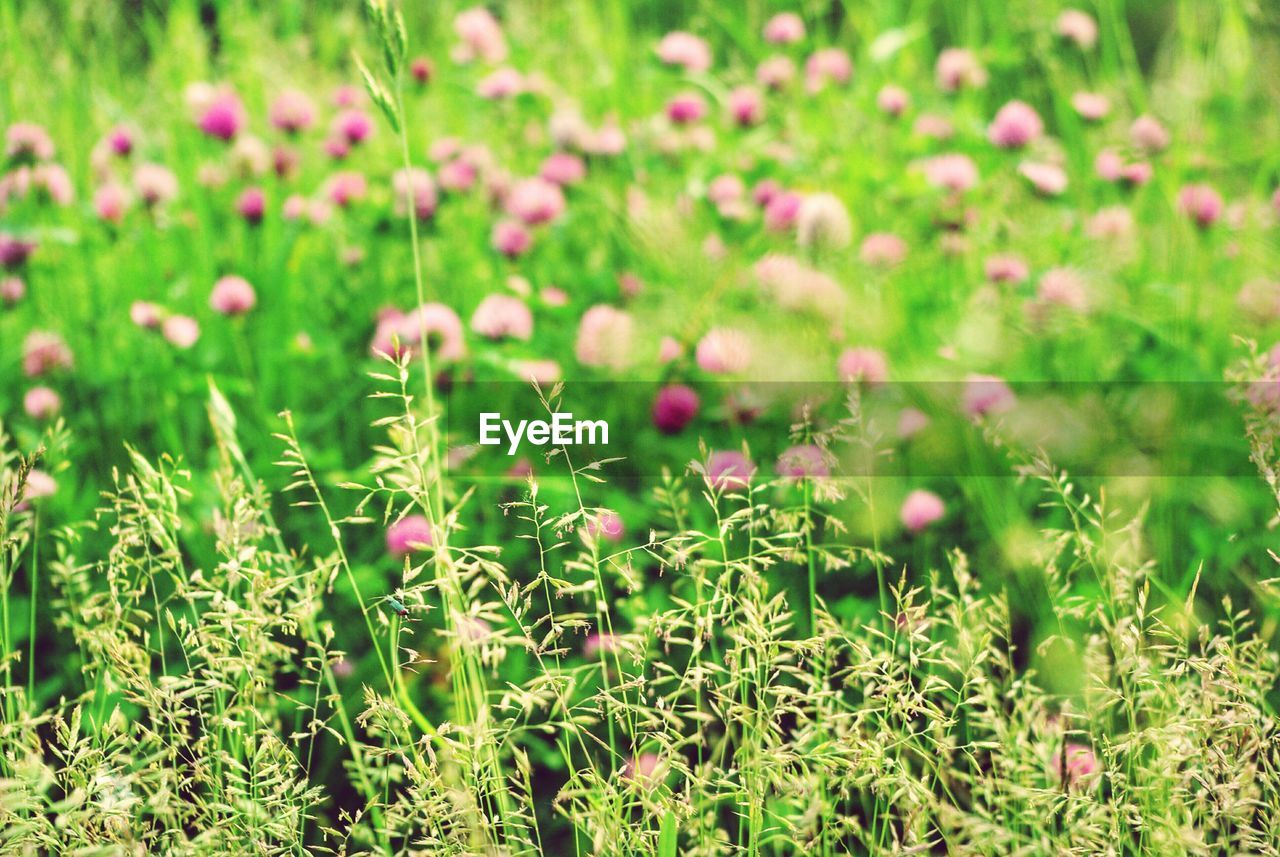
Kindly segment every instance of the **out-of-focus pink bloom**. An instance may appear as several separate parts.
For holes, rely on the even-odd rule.
[[[612,542],[618,542],[624,534],[625,528],[622,519],[616,512],[606,509],[602,509],[586,519],[583,529],[586,535],[591,538],[597,538]]]
[[[256,293],[250,283],[243,278],[235,275],[226,275],[217,280],[211,293],[210,304],[214,311],[227,316],[243,315],[253,309],[256,304]]]
[[[471,321],[471,329],[478,334],[493,340],[509,338],[527,341],[531,338],[533,330],[533,316],[527,305],[518,298],[509,295],[491,294],[482,300],[473,314]]]
[[[332,93],[331,102],[335,107],[343,109],[357,107],[363,105],[366,100],[364,89],[360,86],[348,83],[339,85]]]
[[[98,217],[104,221],[114,224],[119,224],[123,218],[128,205],[128,192],[121,184],[110,182],[98,188],[94,196],[94,208]]]
[[[164,320],[162,326],[162,334],[166,340],[176,347],[182,350],[190,349],[198,341],[200,334],[199,324],[195,319],[184,315],[171,315]]]
[[[133,175],[134,188],[147,207],[153,207],[174,199],[178,192],[178,182],[176,176],[167,168],[162,165],[151,163],[138,164]]]
[[[658,360],[660,364],[668,364],[678,359],[682,356],[684,351],[682,345],[674,338],[670,336],[664,336],[659,343]]]
[[[671,121],[677,124],[687,124],[698,121],[705,117],[707,110],[706,101],[699,93],[688,91],[676,95],[666,104],[666,114]]]
[[[980,88],[987,83],[987,72],[972,51],[962,48],[947,48],[940,52],[935,65],[935,77],[938,87],[945,92],[953,92],[966,88]]]
[[[799,193],[782,190],[774,194],[765,206],[764,223],[767,229],[774,232],[785,232],[794,228],[804,199]]]
[[[800,16],[791,12],[783,12],[775,15],[767,21],[763,29],[763,37],[765,41],[774,44],[791,44],[804,40],[806,32],[804,23]]]
[[[909,406],[900,412],[897,427],[898,437],[904,440],[909,440],[929,425],[930,419],[923,411]]]
[[[742,452],[735,450],[713,451],[709,456],[706,467],[706,475],[714,489],[720,491],[735,491],[747,488],[756,471],[756,466]]]
[[[1026,262],[1019,257],[1011,255],[998,255],[987,258],[985,265],[985,275],[991,282],[1001,284],[1017,284],[1025,281],[1030,273]]]
[[[964,412],[971,417],[979,417],[1006,412],[1012,408],[1016,401],[1014,394],[1005,381],[997,376],[977,374],[972,374],[966,378],[964,392]]]
[[[1024,162],[1018,166],[1018,173],[1029,181],[1038,193],[1048,196],[1057,196],[1062,194],[1068,186],[1068,178],[1064,170],[1059,165],[1041,162]]]
[[[756,79],[759,84],[771,90],[779,90],[789,85],[794,79],[796,75],[796,67],[794,62],[790,57],[777,55],[766,58],[758,66],[756,72]]]
[[[737,374],[746,370],[751,364],[752,350],[750,339],[743,332],[730,328],[718,327],[710,330],[698,342],[695,353],[696,362],[703,371],[713,374]]]
[[[350,145],[345,139],[335,136],[331,136],[326,139],[323,145],[326,154],[330,156],[333,160],[343,160],[350,154]]]
[[[909,493],[903,502],[900,512],[900,518],[904,526],[912,533],[918,533],[939,520],[945,515],[945,505],[939,496],[927,490],[917,489]]]
[[[540,177],[548,181],[561,186],[573,185],[582,181],[586,176],[586,165],[582,158],[568,152],[555,152],[547,157],[542,163],[539,173]]]
[[[282,216],[285,221],[295,221],[299,220],[306,215],[309,203],[305,197],[299,194],[293,194],[286,199],[282,207]]]
[[[1088,298],[1083,280],[1077,272],[1066,268],[1055,268],[1047,271],[1041,276],[1037,290],[1037,297],[1045,305],[1064,308],[1077,312],[1084,312],[1088,307]]]
[[[752,198],[755,203],[760,206],[767,206],[772,200],[782,189],[778,182],[772,179],[764,179],[756,183],[752,190]]]
[[[819,91],[828,84],[844,85],[849,83],[853,75],[853,63],[847,52],[834,47],[817,50],[806,60],[805,67],[806,88],[812,93]]]
[[[599,304],[587,309],[580,322],[576,340],[575,351],[578,361],[584,365],[620,369],[629,364],[632,358],[632,340],[634,332],[634,320],[629,313],[606,304]]]
[[[838,357],[837,368],[841,381],[848,383],[863,383],[873,386],[887,382],[888,372],[887,359],[882,351],[873,348],[859,347],[844,350]]]
[[[231,141],[245,125],[246,119],[244,108],[237,94],[232,89],[222,89],[216,92],[204,108],[198,120],[198,125],[201,131],[208,136],[224,141]]]
[[[355,171],[344,171],[332,174],[326,184],[326,195],[333,204],[343,208],[348,207],[351,203],[362,199],[366,196],[368,187],[366,178],[363,173]]]
[[[988,130],[988,137],[991,143],[997,147],[1010,149],[1021,148],[1039,139],[1043,133],[1043,123],[1037,112],[1025,102],[1015,100],[1007,103],[998,111]]]
[[[911,103],[911,97],[908,91],[901,87],[893,84],[887,84],[881,88],[877,94],[877,106],[881,111],[890,116],[896,118],[900,116],[907,110]]]
[[[633,298],[639,295],[643,291],[644,285],[640,277],[633,272],[627,271],[619,274],[617,279],[620,290],[624,298]]]
[[[680,66],[691,72],[707,71],[712,66],[712,52],[708,43],[695,35],[681,31],[673,31],[664,36],[657,45],[656,52],[661,62],[668,65]]]
[[[146,329],[154,329],[160,327],[164,313],[163,309],[155,303],[144,301],[134,301],[130,308],[130,319],[136,326]]]
[[[26,511],[30,509],[33,502],[55,495],[58,487],[56,480],[45,471],[33,468],[28,474],[23,490],[23,500],[15,507],[17,511]]]
[[[1058,17],[1055,26],[1056,33],[1063,38],[1075,43],[1081,50],[1091,50],[1098,40],[1098,25],[1092,16],[1085,12],[1077,9],[1066,9]]]
[[[789,255],[769,254],[755,264],[753,271],[762,286],[779,305],[785,309],[800,311],[811,311],[835,320],[843,319],[846,302],[846,296],[839,283],[830,276]]]
[[[658,781],[662,766],[660,757],[653,753],[643,753],[631,758],[623,768],[622,775],[624,780],[641,785]]]
[[[1069,789],[1076,786],[1087,787],[1096,785],[1099,780],[1100,765],[1094,751],[1087,746],[1073,743],[1066,743],[1061,752],[1054,755],[1052,762],[1053,775]],[[1063,762],[1065,756],[1065,771]]]
[[[913,133],[939,141],[950,139],[954,134],[954,128],[950,120],[939,114],[925,113],[918,116],[913,126]]]
[[[116,126],[106,137],[107,148],[117,157],[126,158],[132,153],[134,146],[134,139],[132,131],[124,126]]]
[[[435,183],[428,171],[419,167],[411,167],[408,171],[401,169],[396,171],[392,177],[393,192],[396,200],[396,212],[403,217],[408,212],[410,204],[417,220],[428,220],[434,215],[438,204],[438,197]]]
[[[619,647],[617,635],[607,632],[591,632],[586,637],[583,644],[583,656],[589,660],[598,659],[601,653],[612,653],[617,651]]]
[[[714,178],[708,185],[706,194],[708,201],[719,207],[740,201],[746,192],[745,184],[739,176],[732,174],[723,174]]]
[[[815,193],[804,196],[796,220],[797,243],[803,247],[823,247],[841,249],[848,246],[852,239],[852,223],[844,203],[835,195],[828,193]]]
[[[525,76],[512,67],[504,66],[488,74],[477,83],[476,92],[482,98],[489,100],[499,100],[511,98],[519,95],[527,90],[527,82]]]
[[[1153,174],[1153,168],[1149,163],[1140,161],[1124,165],[1120,174],[1120,180],[1123,184],[1131,186],[1140,186],[1146,184],[1151,178]]]
[[[363,111],[358,109],[345,110],[335,118],[333,128],[334,136],[339,137],[351,145],[358,145],[364,142],[372,135],[375,126],[371,117]]]
[[[1237,305],[1246,317],[1257,324],[1269,324],[1280,319],[1280,282],[1263,279],[1255,279],[1246,283],[1238,294]]]
[[[49,163],[41,163],[32,168],[30,174],[30,182],[32,189],[40,193],[49,201],[56,205],[64,206],[70,204],[74,199],[75,195],[74,186],[67,170],[59,164]]]
[[[519,181],[511,187],[503,204],[507,213],[528,225],[537,225],[555,220],[563,213],[565,206],[565,198],[559,186],[539,177],[534,177]]]
[[[1142,115],[1135,119],[1130,128],[1130,138],[1135,146],[1151,153],[1163,151],[1170,143],[1170,134],[1159,121],[1150,115]]]
[[[751,86],[738,86],[730,92],[728,98],[728,110],[735,123],[743,128],[759,124],[764,119],[764,99],[759,90]]]
[[[876,267],[893,267],[904,261],[908,251],[908,247],[905,241],[895,234],[884,232],[878,232],[867,235],[860,248],[860,257],[864,263]]]
[[[503,219],[495,223],[491,236],[491,245],[496,251],[509,258],[515,259],[527,252],[532,245],[532,237],[529,231],[521,222],[511,219]]]
[[[1271,199],[1272,208],[1274,209],[1277,215],[1280,215],[1280,188],[1277,188]]]
[[[464,158],[457,158],[441,166],[439,170],[439,180],[441,187],[450,192],[465,192],[473,186],[478,176],[478,172],[474,164]]]
[[[0,267],[8,269],[15,269],[24,265],[38,245],[34,241],[17,237],[8,233],[0,232]]]
[[[415,57],[410,64],[410,74],[416,84],[420,87],[427,85],[430,81],[434,74],[434,69],[430,60],[424,57]]]
[[[30,389],[24,396],[24,409],[28,416],[37,420],[46,420],[57,414],[61,408],[61,397],[52,389],[45,386],[38,386]]]
[[[700,408],[700,400],[694,389],[682,384],[669,384],[659,390],[653,404],[651,413],[653,424],[662,434],[678,434],[697,414]]]
[[[51,138],[42,126],[28,122],[18,122],[9,126],[6,132],[6,159],[14,162],[25,163],[51,160],[55,154],[55,147]]]
[[[977,184],[979,177],[977,166],[971,158],[963,154],[951,153],[932,157],[924,160],[922,164],[926,180],[935,187],[957,192],[969,190]]]
[[[1177,202],[1179,211],[1191,218],[1200,228],[1206,228],[1217,222],[1222,215],[1224,206],[1222,198],[1214,188],[1206,184],[1188,184],[1179,191]]]
[[[452,54],[456,61],[466,63],[478,59],[487,63],[495,63],[503,61],[507,55],[507,47],[501,26],[488,9],[478,6],[461,11],[454,19],[454,29],[461,42]]]
[[[240,216],[248,223],[252,225],[260,224],[265,213],[266,204],[265,195],[262,189],[258,187],[245,188],[237,199],[236,208]]]
[[[436,359],[446,362],[456,361],[465,356],[466,350],[462,322],[452,309],[442,303],[427,303],[407,313],[395,313],[386,315],[379,323],[373,346],[374,353],[396,354],[393,342],[398,341],[400,353],[420,354],[423,340]]]
[[[72,352],[62,337],[58,333],[37,330],[28,334],[23,344],[23,371],[29,377],[37,377],[53,371],[71,368],[74,362]]]
[[[808,444],[793,446],[781,453],[776,462],[775,469],[778,475],[793,479],[826,477],[831,473],[826,454],[816,445]]]
[[[1103,207],[1090,220],[1086,228],[1086,232],[1091,238],[1107,239],[1123,237],[1131,233],[1134,223],[1132,212],[1126,207],[1122,205]]]
[[[286,145],[277,145],[271,152],[272,170],[276,176],[283,179],[291,177],[295,173],[299,163],[299,157],[296,149]]]
[[[1100,121],[1108,115],[1111,107],[1109,99],[1104,95],[1097,93],[1081,91],[1073,94],[1071,101],[1073,107],[1080,116],[1087,121],[1094,122]]]
[[[314,122],[315,112],[312,102],[306,94],[294,89],[283,90],[270,107],[269,115],[272,125],[285,133],[295,134],[310,128]]]
[[[0,277],[0,302],[8,306],[13,306],[22,300],[26,293],[26,287],[24,281],[16,276]]]
[[[400,519],[387,528],[385,537],[388,553],[399,560],[408,554],[424,550],[432,546],[434,541],[430,523],[424,515],[414,514]]]

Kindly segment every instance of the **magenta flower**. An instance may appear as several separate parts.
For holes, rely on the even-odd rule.
[[[682,384],[669,384],[659,390],[653,404],[651,413],[653,424],[661,433],[670,435],[679,433],[691,421],[695,418],[700,408],[700,400],[698,395],[692,388]]]
[[[167,341],[174,346],[182,350],[190,349],[198,341],[200,334],[199,324],[195,319],[184,315],[169,315],[162,323],[162,334]]]
[[[656,51],[661,62],[668,65],[680,66],[691,72],[707,71],[712,65],[712,55],[710,47],[706,41],[690,33],[681,31],[673,31],[664,36],[657,46]]]
[[[546,158],[543,162],[539,172],[540,177],[556,185],[565,186],[576,184],[582,181],[586,176],[586,165],[582,158],[568,152],[555,152]]]
[[[23,344],[23,371],[29,377],[38,377],[56,370],[69,369],[73,366],[73,355],[65,340],[57,333],[37,330],[28,334]]]
[[[631,758],[624,767],[622,771],[622,779],[639,784],[645,784],[656,782],[659,778],[662,765],[660,757],[653,753],[642,753]]]
[[[46,420],[56,415],[61,408],[61,397],[52,389],[45,386],[37,386],[28,390],[23,399],[25,412],[32,418],[38,420]]]
[[[992,375],[970,374],[966,379],[964,393],[964,409],[966,414],[974,418],[1006,412],[1014,406],[1016,400],[1012,391],[1004,380]]]
[[[533,330],[533,316],[527,305],[517,297],[499,294],[491,294],[483,299],[474,312],[471,321],[471,329],[478,334],[492,340],[499,340],[509,338],[527,341],[531,338]]]
[[[25,264],[37,246],[36,242],[14,236],[8,233],[0,232],[0,268],[15,269]]]
[[[1201,228],[1206,228],[1217,222],[1222,215],[1224,206],[1222,198],[1214,188],[1206,184],[1191,184],[1185,186],[1179,191],[1177,202],[1179,211],[1190,218]]]
[[[775,15],[766,22],[762,34],[765,41],[774,44],[784,45],[799,42],[805,38],[806,32],[804,23],[800,16],[791,12],[783,12]]]
[[[1074,43],[1082,50],[1091,50],[1098,40],[1098,25],[1092,16],[1085,12],[1077,9],[1066,9],[1058,17],[1055,26],[1056,33],[1063,38]]]
[[[551,222],[563,214],[565,207],[565,198],[559,186],[539,177],[534,177],[519,181],[510,188],[504,201],[504,207],[508,214],[531,226]]]
[[[908,494],[904,501],[900,511],[900,518],[904,526],[912,533],[918,533],[942,518],[945,513],[945,505],[939,496],[927,490],[917,489]]]
[[[220,278],[215,284],[210,297],[210,305],[214,311],[227,316],[243,315],[253,309],[256,304],[256,292],[247,280],[235,275],[228,275]]]
[[[271,123],[278,129],[290,134],[297,134],[311,127],[315,117],[314,106],[307,95],[297,90],[287,89],[282,92],[271,105],[269,115]]]
[[[882,351],[872,348],[861,347],[847,349],[840,354],[836,364],[840,380],[846,383],[860,383],[874,386],[886,383],[888,376],[887,359]]]
[[[826,454],[817,445],[807,444],[793,446],[781,453],[776,462],[775,469],[780,476],[792,479],[827,477],[831,474]]]
[[[705,99],[698,93],[689,91],[678,94],[669,101],[666,106],[666,115],[674,124],[689,124],[701,120],[707,114],[707,107]]]
[[[722,491],[742,490],[747,488],[756,471],[756,466],[742,452],[734,450],[715,451],[710,454],[706,467],[706,476],[715,490]]]
[[[341,113],[335,118],[333,128],[333,135],[344,140],[349,144],[353,146],[361,144],[371,136],[375,127],[372,118],[366,113],[358,109],[350,109]]]
[[[236,207],[238,213],[248,224],[256,226],[261,223],[265,212],[266,203],[264,191],[259,187],[250,187],[241,192],[237,200]]]
[[[988,137],[991,143],[997,147],[1009,149],[1022,148],[1039,139],[1043,133],[1043,124],[1037,112],[1025,102],[1015,100],[1007,103],[998,111],[988,130]]]
[[[617,635],[607,632],[591,632],[586,637],[583,644],[583,656],[589,660],[597,660],[601,653],[615,653],[619,647]]]
[[[352,171],[334,173],[327,181],[326,188],[327,195],[331,202],[339,207],[346,208],[353,202],[363,199],[367,193],[368,186],[367,181],[363,173]]]
[[[491,236],[491,246],[504,256],[514,259],[526,253],[532,245],[532,236],[523,224],[516,220],[504,219],[495,223]]]
[[[424,515],[416,514],[406,516],[389,526],[385,535],[387,550],[395,558],[400,559],[410,553],[425,550],[435,544],[429,520]]]
[[[716,327],[707,332],[696,345],[695,358],[698,365],[703,371],[713,374],[738,374],[750,367],[752,356],[751,340],[739,330],[723,327]]]
[[[601,509],[586,519],[583,529],[586,536],[593,539],[601,539],[615,543],[621,540],[625,532],[625,528],[622,519],[616,512],[605,509]]]
[[[224,141],[230,141],[241,131],[246,122],[244,107],[235,92],[229,89],[222,89],[214,94],[205,106],[198,120],[198,126],[205,135]]]
[[[129,128],[122,126],[117,126],[106,136],[106,144],[110,151],[118,157],[126,158],[132,153],[134,146],[133,132]]]
[[[769,200],[765,205],[764,218],[765,227],[771,232],[786,232],[794,228],[804,198],[799,194],[791,191],[779,190]]]
[[[987,72],[972,51],[962,48],[946,48],[939,54],[935,67],[935,77],[938,87],[945,92],[954,92],[967,88],[980,88],[987,83]]]
[[[424,57],[415,57],[410,64],[410,74],[416,85],[420,87],[426,86],[434,75],[434,68],[430,60]]]

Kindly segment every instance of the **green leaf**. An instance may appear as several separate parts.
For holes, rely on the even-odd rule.
[[[657,852],[657,857],[673,857],[677,854],[678,836],[678,821],[674,810],[668,810],[662,820],[659,833]]]

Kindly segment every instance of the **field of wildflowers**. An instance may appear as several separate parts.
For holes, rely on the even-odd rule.
[[[386,0],[0,2],[0,854],[832,855],[837,854],[1280,854],[1280,202],[1280,8],[1265,0],[742,0],[520,0],[483,6]]]

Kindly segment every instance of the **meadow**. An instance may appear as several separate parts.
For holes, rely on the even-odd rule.
[[[1262,0],[865,0],[404,2],[0,0],[0,854],[65,854],[782,855],[803,854],[1280,854],[1280,417],[1280,9]],[[609,431],[484,443],[485,414],[526,423],[571,413]]]

